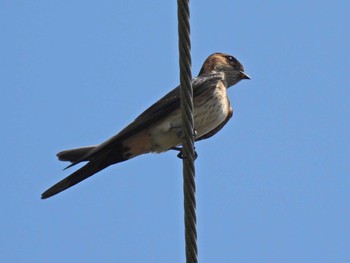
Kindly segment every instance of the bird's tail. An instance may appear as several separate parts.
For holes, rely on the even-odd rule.
[[[107,161],[102,158],[97,159],[99,160],[93,160],[89,162],[84,166],[79,169],[64,179],[54,185],[44,192],[40,198],[45,199],[57,194],[84,180],[112,164],[114,164],[108,161]]]
[[[73,163],[79,160],[89,152],[94,149],[95,149],[96,146],[85,146],[87,147],[76,148],[62,151],[58,153],[57,154],[58,159],[62,161],[68,161]],[[84,161],[89,161],[92,159],[88,159]]]

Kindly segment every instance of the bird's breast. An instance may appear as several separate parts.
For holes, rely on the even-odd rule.
[[[197,133],[196,136],[198,138],[206,134],[214,129],[218,126],[225,120],[228,115],[230,110],[230,106],[228,98],[227,99],[226,88],[222,85],[218,85],[214,92],[206,94],[197,98],[194,102],[194,114],[195,128]]]
[[[214,129],[222,123],[226,118],[230,110],[230,106],[224,85],[220,82],[221,85],[218,84],[216,88],[211,91],[206,92],[200,96],[194,98],[194,122],[197,139],[198,138],[206,134]],[[180,136],[181,130],[181,113],[179,108],[161,120],[150,128],[150,133],[153,143],[153,152],[162,152],[167,150],[170,148],[181,144],[181,140]]]

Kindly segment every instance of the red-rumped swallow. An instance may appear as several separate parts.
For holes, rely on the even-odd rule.
[[[64,179],[54,185],[43,193],[41,198],[46,199],[80,182],[111,165],[128,160],[142,154],[153,152],[158,153],[164,152],[173,149],[178,149],[177,146],[181,145],[181,139],[179,135],[181,132],[180,89],[178,86],[146,110],[131,123],[116,135],[104,142],[96,146],[90,146],[62,151],[57,154],[59,160],[72,162],[67,168],[84,161],[88,163]],[[197,77],[192,80],[192,84],[193,90],[195,141],[206,139],[212,136],[222,129],[232,116],[233,112],[229,100],[227,96],[226,89],[244,79],[250,79],[248,75],[244,73],[243,67],[237,59],[230,55],[219,53],[214,53],[206,59]]]

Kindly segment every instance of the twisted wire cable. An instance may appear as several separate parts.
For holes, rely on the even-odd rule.
[[[193,107],[193,92],[191,82],[192,77],[191,70],[191,47],[190,38],[189,5],[189,0],[177,0],[178,10],[179,59],[180,71],[180,86],[181,107],[182,121],[182,137],[183,171],[184,208],[185,237],[186,249],[186,263],[197,263],[197,239],[196,220],[195,179],[195,172],[194,161],[195,157],[194,144],[194,130]]]

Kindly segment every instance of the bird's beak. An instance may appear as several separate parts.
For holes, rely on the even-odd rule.
[[[241,72],[241,79],[249,79],[250,80],[251,79],[245,72],[241,71],[240,74]]]

